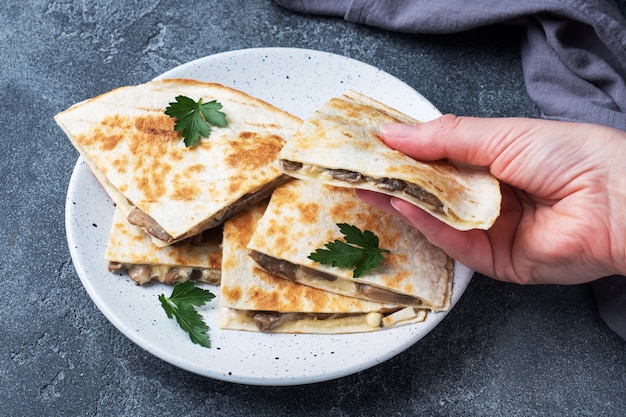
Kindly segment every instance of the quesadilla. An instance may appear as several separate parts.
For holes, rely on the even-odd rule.
[[[222,252],[220,247],[222,236],[220,228],[214,228],[180,242],[164,247],[158,247],[152,244],[151,238],[139,227],[131,225],[120,210],[116,209],[105,252],[105,259],[109,261],[109,271],[126,271],[129,277],[138,285],[143,285],[153,280],[168,284],[191,280],[217,285],[220,284]]]
[[[332,99],[305,121],[291,140],[284,146],[279,155],[284,172],[296,178],[317,180],[331,185],[372,190],[404,199],[427,211],[442,221],[460,230],[477,229],[488,229],[499,215],[501,198],[498,182],[486,169],[457,164],[446,160],[419,162],[388,146],[379,138],[378,129],[381,124],[388,123],[416,124],[418,121],[392,108],[356,92],[349,91],[341,97]]]
[[[160,246],[168,245],[219,225],[234,212],[269,195],[272,189],[286,177],[278,168],[276,162],[278,151],[301,124],[300,119],[265,102],[237,90],[217,84],[183,79],[166,79],[135,86],[123,87],[75,105],[55,116],[56,121],[82,156],[94,174],[131,223],[142,228],[153,237],[153,242]],[[165,114],[165,108],[179,96],[185,96],[194,100],[217,101],[226,115],[226,127],[212,127],[209,138],[203,138],[197,146],[186,147],[179,132],[174,131],[174,119]]]
[[[325,185],[318,181],[304,180],[293,180],[277,188],[273,193],[266,211],[259,223],[248,245],[252,257],[261,268],[280,277],[327,291],[358,298],[389,304],[418,307],[437,311],[449,309],[453,272],[453,260],[441,249],[432,245],[414,228],[406,224],[396,216],[390,215],[367,204],[358,198],[351,189]],[[320,264],[309,258],[310,254],[330,241],[342,238],[338,228],[339,223],[346,223],[374,233],[379,239],[380,247],[389,250],[380,265],[356,279],[351,268]]]
[[[246,246],[267,203],[261,203],[254,207],[240,212],[224,223],[222,278],[218,307],[218,326],[223,329],[258,331],[276,333],[307,333],[328,334],[366,332],[423,321],[427,315],[424,310],[411,307],[402,308],[340,295],[317,289],[278,277],[256,267],[255,263],[249,255]]]

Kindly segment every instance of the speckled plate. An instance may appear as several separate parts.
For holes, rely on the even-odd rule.
[[[430,314],[424,323],[371,333],[343,335],[283,335],[221,330],[217,328],[217,298],[199,310],[210,327],[209,334],[212,346],[208,349],[193,344],[173,320],[168,319],[157,298],[159,294],[170,294],[172,288],[161,284],[137,287],[125,276],[108,272],[103,255],[115,207],[84,163],[79,157],[69,184],[66,205],[66,230],[71,255],[78,274],[90,297],[113,325],[134,342],[149,352],[173,365],[204,376],[233,382],[258,385],[297,385],[333,379],[363,370],[378,364],[403,351],[421,339],[445,317],[445,313]],[[218,82],[244,91],[280,107],[302,118],[306,117],[329,99],[349,89],[357,90],[419,119],[428,120],[440,115],[439,111],[422,96],[406,84],[382,70],[349,58],[319,51],[285,48],[261,48],[227,52],[195,60],[164,73],[159,78],[179,77]],[[456,303],[469,283],[473,271],[457,263],[455,271],[452,305]],[[215,294],[219,289],[207,285]]]

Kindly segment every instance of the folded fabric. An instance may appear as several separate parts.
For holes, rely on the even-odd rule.
[[[278,4],[298,12],[341,17],[348,21],[406,33],[439,34],[454,33],[494,24],[520,25],[526,27],[526,36],[521,45],[521,56],[526,86],[530,98],[538,105],[544,118],[568,121],[590,122],[626,130],[626,19],[620,7],[624,7],[626,0],[549,0],[475,0],[469,8],[465,0],[434,1],[430,0],[273,0]],[[599,279],[592,285],[600,315],[610,328],[626,340],[626,276]]]
[[[626,340],[626,277],[615,275],[598,280],[592,283],[592,287],[594,291],[595,300],[598,307],[598,311],[600,316],[610,328]]]
[[[349,21],[401,32],[431,34],[453,33],[498,23],[505,24],[526,25],[528,35],[522,44],[522,61],[528,94],[541,110],[543,117],[550,119],[590,122],[607,125],[626,130],[626,19],[614,0],[531,0],[523,2],[515,0],[475,0],[469,8],[465,0],[432,1],[428,0],[319,0],[315,1],[295,0],[274,0],[280,5],[299,12],[323,15],[341,16]]]

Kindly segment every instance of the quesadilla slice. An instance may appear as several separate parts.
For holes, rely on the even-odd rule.
[[[400,307],[362,300],[324,291],[278,277],[258,268],[248,253],[246,246],[267,204],[262,203],[254,207],[241,212],[225,222],[224,227],[222,279],[218,304],[218,326],[223,329],[243,330],[276,333],[304,333],[327,334],[369,332],[424,321],[427,311],[411,307]]]
[[[325,185],[318,181],[304,180],[293,180],[277,188],[273,193],[266,211],[259,223],[248,245],[252,257],[262,269],[283,278],[323,290],[349,296],[388,304],[418,307],[437,311],[449,309],[453,272],[453,260],[441,249],[432,245],[415,229],[396,217],[370,206],[358,198],[351,189]],[[336,267],[315,262],[309,256],[328,242],[343,238],[337,225],[344,223],[376,234],[382,248],[389,250],[384,256],[381,264],[357,278],[350,267]]]
[[[217,84],[183,79],[166,79],[135,86],[123,87],[75,105],[55,116],[55,120],[65,132],[99,181],[131,223],[140,227],[152,236],[156,245],[165,246],[218,226],[234,212],[269,195],[272,189],[286,177],[276,165],[278,151],[301,124],[300,119],[265,102],[237,90]],[[211,127],[209,138],[203,138],[196,146],[186,147],[180,132],[174,130],[175,120],[164,111],[179,96],[209,102],[215,100],[222,106],[221,110],[226,116],[226,127]]]
[[[333,98],[306,120],[291,140],[284,146],[279,155],[283,170],[291,176],[303,179],[312,179],[336,186],[366,189],[398,197],[413,203],[444,222],[460,230],[477,229],[488,229],[499,215],[501,198],[498,181],[485,169],[456,164],[446,160],[419,162],[389,147],[379,138],[378,129],[381,124],[388,123],[416,124],[418,121],[392,108],[356,92],[349,91],[341,97]]]
[[[168,284],[191,280],[217,285],[220,284],[222,252],[220,248],[222,237],[220,228],[215,228],[177,243],[164,247],[158,247],[153,244],[151,239],[141,228],[131,225],[120,210],[116,209],[105,252],[105,259],[109,261],[109,271],[126,271],[129,277],[138,285],[143,285],[153,280]]]

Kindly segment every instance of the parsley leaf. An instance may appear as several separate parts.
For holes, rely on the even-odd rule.
[[[337,224],[344,237],[345,242],[337,239],[324,245],[326,249],[318,249],[307,257],[316,262],[337,267],[353,267],[353,277],[356,278],[360,277],[366,272],[378,266],[383,260],[383,253],[389,253],[390,251],[386,249],[379,248],[379,238],[372,232],[368,230],[362,231],[355,226],[344,223]]]
[[[207,332],[209,328],[203,320],[200,314],[195,310],[194,306],[201,306],[216,297],[212,292],[196,287],[193,281],[185,281],[175,285],[170,297],[166,297],[163,293],[158,298],[169,319],[175,318],[180,327],[188,333],[193,343],[199,344],[204,347],[210,347],[210,341]]]
[[[205,103],[201,97],[197,102],[190,98],[185,96],[180,95],[175,98],[176,102],[170,102],[168,107],[165,110],[165,114],[176,119],[174,127],[174,131],[182,131],[182,135],[184,139],[185,146],[189,147],[198,143],[201,137],[208,138],[211,132],[211,126],[222,127],[226,127],[226,115],[219,111],[223,106],[215,100]]]

